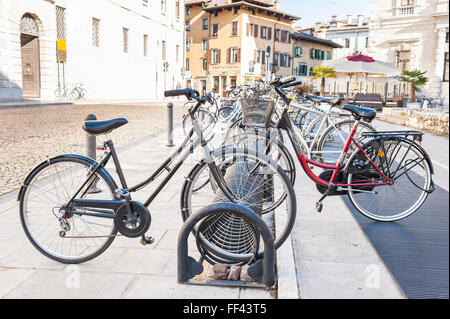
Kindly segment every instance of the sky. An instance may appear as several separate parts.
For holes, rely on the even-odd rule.
[[[337,14],[339,19],[346,19],[347,15],[352,15],[356,17],[359,13],[369,17],[372,0],[280,0],[280,10],[302,18],[295,24],[305,28],[312,26],[318,21],[329,21],[332,14]]]

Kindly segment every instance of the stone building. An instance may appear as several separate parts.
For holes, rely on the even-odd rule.
[[[362,15],[355,17],[349,15],[344,19],[339,19],[337,15],[333,15],[330,21],[322,22],[317,22],[315,26],[305,29],[299,31],[306,33],[308,33],[316,37],[326,39],[334,42],[340,45],[340,47],[334,49],[334,59],[356,54],[362,54],[366,55],[368,51],[369,25],[369,18]]]
[[[223,0],[201,1],[194,0],[185,2],[186,39],[186,57],[187,81],[195,89],[210,91],[214,89],[223,96],[226,89],[234,85],[248,84],[269,74],[268,69],[278,76],[287,76],[291,74],[292,53],[292,46],[290,34],[292,30],[292,22],[299,18],[278,10],[278,0],[274,3],[263,0]]]
[[[403,70],[412,70],[417,69],[428,72],[424,75],[430,79],[429,83],[425,86],[422,94],[429,95],[440,100],[448,107],[449,95],[449,15],[449,0],[373,0],[373,6],[370,25],[369,54],[376,59],[393,63]]]
[[[182,76],[184,64],[184,4],[182,0],[163,0],[159,1],[135,0],[0,0],[0,100],[21,100],[25,98],[39,98],[43,100],[55,100],[56,88],[65,86],[69,88],[76,83],[82,83],[86,90],[88,99],[118,100],[123,99],[149,99],[162,98],[164,89],[169,89],[184,85]]]

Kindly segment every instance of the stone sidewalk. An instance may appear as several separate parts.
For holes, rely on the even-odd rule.
[[[38,252],[27,239],[20,224],[15,191],[0,197],[0,239],[2,243],[0,250],[0,298],[205,298],[258,299],[281,298],[399,298],[403,297],[392,277],[339,197],[327,198],[323,214],[316,214],[313,207],[318,193],[303,173],[299,173],[295,186],[298,204],[297,219],[291,236],[277,252],[277,272],[278,288],[275,292],[264,289],[246,288],[210,287],[176,284],[176,251],[178,234],[182,224],[179,208],[179,196],[184,177],[200,157],[194,153],[185,163],[150,206],[152,221],[148,234],[156,238],[154,245],[141,246],[136,239],[118,237],[104,253],[95,259],[77,266],[68,266],[52,261]],[[133,185],[150,175],[174,149],[166,147],[167,137],[165,132],[155,137],[151,137],[119,149],[119,157],[129,185]],[[376,265],[381,275],[381,289],[367,289],[367,265]],[[158,182],[134,194],[133,200],[145,201]],[[174,133],[175,144],[182,142],[182,133],[179,127]],[[191,243],[189,255],[196,257],[196,247]],[[79,279],[79,285],[72,285],[74,276]],[[126,126],[116,131],[126,135]],[[114,177],[113,168],[109,165],[108,169]]]
[[[197,161],[199,157],[194,153],[185,163],[150,206],[152,221],[148,235],[155,237],[155,243],[147,246],[141,246],[138,239],[118,237],[104,253],[95,259],[80,265],[64,265],[51,260],[38,252],[27,239],[20,224],[18,208],[16,200],[17,190],[0,197],[0,238],[2,242],[0,250],[0,298],[153,298],[194,299],[198,298],[261,299],[273,299],[272,291],[258,288],[245,288],[211,287],[177,284],[176,274],[177,268],[176,258],[177,240],[182,221],[179,210],[179,196],[184,177]],[[118,150],[120,160],[129,185],[133,185],[150,175],[174,149],[166,147],[167,135],[163,133],[156,137],[149,138]],[[152,191],[158,185],[158,181],[133,195],[134,200],[145,201]],[[174,131],[174,141],[179,144],[182,140],[181,128]],[[196,246],[191,242],[189,246],[191,256],[196,257]],[[79,285],[72,285],[71,278],[79,277]],[[108,163],[108,169],[114,177],[114,169]],[[116,130],[126,134],[126,127]]]

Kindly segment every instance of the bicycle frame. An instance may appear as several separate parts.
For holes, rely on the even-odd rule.
[[[338,187],[349,187],[385,185],[389,185],[393,183],[372,160],[365,152],[358,142],[355,140],[354,136],[358,127],[360,120],[356,119],[355,123],[347,139],[338,161],[336,165],[325,164],[309,159],[305,154],[305,150],[309,150],[305,139],[294,130],[290,119],[285,107],[276,128],[278,128],[286,130],[292,145],[295,151],[299,161],[303,169],[310,179],[316,183],[325,187],[333,186]],[[375,182],[348,184],[344,183],[335,183],[339,172],[342,167],[345,157],[350,147],[351,143],[355,144],[356,146],[370,162],[373,167],[378,171],[384,180],[384,182],[380,182],[374,183]],[[324,180],[312,172],[311,165],[325,169],[333,170],[333,173],[329,181]]]

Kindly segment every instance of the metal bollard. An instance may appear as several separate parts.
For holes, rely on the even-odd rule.
[[[91,135],[88,133],[86,133],[86,153],[87,157],[89,157],[95,160],[96,158],[96,137],[95,135]],[[100,191],[102,190],[97,187],[96,183],[93,183],[91,187],[88,191],[89,194],[102,192]],[[89,114],[85,119],[85,121],[88,121],[97,120],[97,117],[93,114]]]
[[[173,139],[173,104],[174,103],[170,102],[167,104],[168,116],[168,144],[165,145],[168,147],[172,147],[174,146]]]

